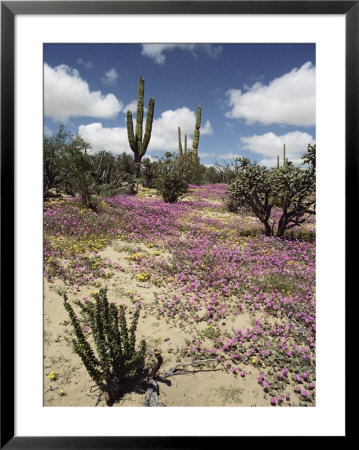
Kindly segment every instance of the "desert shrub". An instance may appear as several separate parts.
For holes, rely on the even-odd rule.
[[[155,181],[155,187],[162,196],[163,200],[168,203],[176,203],[180,197],[188,191],[188,179],[189,173],[188,160],[169,154],[164,157],[166,158],[158,162],[158,168],[157,177]]]
[[[67,295],[64,293],[64,306],[68,313],[77,338],[73,340],[73,347],[75,352],[81,359],[91,377],[105,395],[108,405],[112,405],[121,396],[121,383],[134,377],[145,356],[146,344],[144,340],[141,341],[140,348],[136,348],[136,332],[140,310],[136,308],[130,328],[128,328],[123,305],[118,308],[107,300],[107,289],[100,289],[99,293],[94,294],[95,302],[77,303],[81,310],[83,318],[87,321],[88,325],[84,328],[68,301]],[[96,351],[92,349],[87,336],[91,332]]]
[[[223,182],[223,178],[222,174],[220,170],[214,166],[208,166],[210,167],[205,167],[205,170],[203,176],[203,183],[206,184],[212,184],[221,183]]]
[[[252,162],[247,158],[238,158],[238,171],[235,179],[229,187],[229,203],[232,210],[236,206],[240,208],[250,208],[264,226],[266,236],[275,235],[282,238],[286,231],[298,226],[305,222],[311,215],[315,214],[315,146],[308,146],[308,153],[303,155],[303,164],[308,164],[309,168],[294,167],[291,163],[276,169],[269,169]],[[282,211],[277,221],[271,218],[272,208],[276,206]]]
[[[200,159],[193,154],[183,155],[185,167],[187,172],[187,179],[189,184],[200,185],[204,184],[204,176],[206,171],[206,167],[200,163]]]
[[[157,175],[158,175],[158,162],[156,161],[152,161],[148,158],[144,158],[141,163],[141,170],[140,174],[142,182],[143,187],[148,188],[154,188]]]

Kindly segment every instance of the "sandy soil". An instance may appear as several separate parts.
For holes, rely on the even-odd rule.
[[[65,289],[71,302],[89,297],[93,287],[83,287],[77,292],[70,286],[65,287],[63,283],[57,280],[51,284],[45,279],[44,284],[44,406],[96,406],[97,394],[90,391],[94,384],[78,356],[72,350],[72,332],[59,290]],[[164,406],[269,406],[269,399],[257,381],[259,371],[254,367],[247,367],[245,378],[225,372],[219,365],[215,367],[201,368],[194,366],[186,366],[187,373],[168,378],[166,382],[159,382],[160,400]],[[125,245],[120,241],[104,249],[100,254],[125,267],[125,272],[117,271],[113,277],[101,285],[108,287],[108,301],[119,301],[133,308],[132,302],[124,293],[132,290],[141,295],[142,308],[138,327],[138,338],[144,337],[149,345],[155,345],[161,350],[164,361],[159,373],[169,370],[177,364],[177,349],[184,345],[191,332],[199,331],[193,325],[183,328],[175,326],[163,318],[158,318],[149,312],[156,291],[160,292],[160,288],[152,284],[138,281],[128,269],[130,263],[127,258],[128,252],[114,250]],[[143,406],[146,392],[144,382],[136,381],[125,387],[121,401],[113,406]],[[231,328],[245,328],[253,325],[249,315],[243,314],[236,317],[234,322],[225,325]],[[50,380],[49,374],[55,370],[58,375],[57,380]],[[106,402],[102,398],[97,406],[106,406]],[[181,360],[182,363],[190,360]]]

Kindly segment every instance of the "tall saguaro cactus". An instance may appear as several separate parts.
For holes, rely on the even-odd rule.
[[[136,124],[136,128],[134,133],[133,120],[131,111],[127,111],[127,129],[129,144],[134,154],[136,174],[136,177],[139,178],[141,161],[146,152],[151,136],[152,126],[154,114],[154,109],[155,101],[153,97],[149,99],[145,130],[145,134],[143,136],[143,124],[144,102],[143,103],[144,95],[144,80],[142,76],[139,81],[138,94]]]
[[[194,152],[195,156],[198,157],[198,147],[200,134],[201,116],[201,107],[200,104],[197,108],[196,117],[196,121],[193,140],[193,145],[192,145]]]

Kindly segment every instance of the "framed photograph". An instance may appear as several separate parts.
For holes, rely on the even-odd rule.
[[[218,1],[6,2],[1,3],[1,448],[198,448],[219,439],[261,436],[347,436],[345,409],[345,294],[354,276],[350,256],[356,249],[345,245],[349,236],[355,236],[353,220],[348,220],[348,205],[357,204],[358,182],[358,1],[293,2],[289,1]]]

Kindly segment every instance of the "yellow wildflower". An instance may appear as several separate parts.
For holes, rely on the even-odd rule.
[[[58,373],[56,371],[52,371],[52,373],[51,371],[48,377],[52,380],[56,380],[58,376]]]

